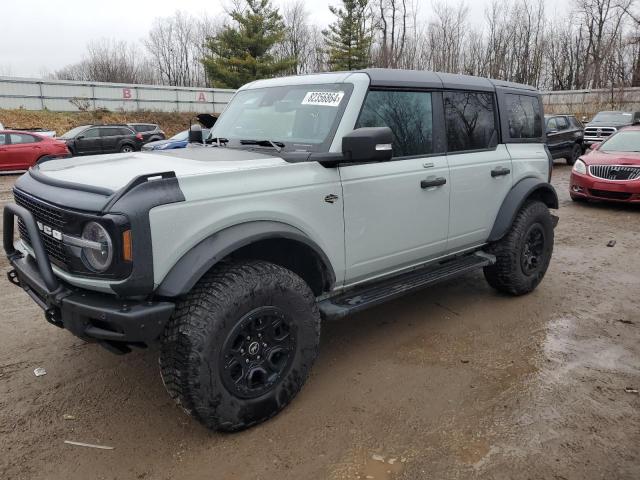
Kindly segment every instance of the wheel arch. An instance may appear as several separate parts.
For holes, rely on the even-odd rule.
[[[548,208],[554,209],[558,209],[559,206],[557,193],[552,185],[543,181],[536,177],[527,177],[522,179],[515,185],[514,185],[505,198],[501,206],[487,241],[491,242],[499,240],[505,235],[513,223],[518,212],[527,201],[532,199],[539,200],[546,204]]]
[[[165,297],[179,297],[189,292],[202,276],[217,264],[226,259],[249,259],[269,261],[291,270],[305,280],[315,294],[319,295],[333,287],[336,279],[334,270],[329,259],[320,246],[299,229],[284,223],[273,221],[251,221],[226,228],[204,239],[183,255],[169,271],[156,290],[157,295]]]

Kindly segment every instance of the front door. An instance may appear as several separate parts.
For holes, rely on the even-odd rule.
[[[435,96],[441,103],[441,97],[430,92],[415,91],[372,90],[368,94],[355,128],[389,126],[394,135],[392,160],[378,163],[344,165],[340,167],[344,201],[346,264],[346,285],[352,284],[423,263],[441,254],[446,248],[448,227],[450,182],[446,154],[435,152],[440,149],[434,147],[433,106]]]
[[[100,134],[100,130],[97,126],[86,130],[79,135],[76,140],[76,150],[78,154],[91,154],[100,153],[102,149],[102,140]]]
[[[5,135],[4,146],[0,145],[0,150],[4,150],[0,154],[3,158],[2,164],[4,169],[9,170],[25,170],[32,166],[39,157],[41,150],[38,144],[38,139],[32,135],[24,133],[9,133]]]
[[[448,160],[451,178],[451,210],[448,244],[451,253],[480,245],[487,239],[503,201],[512,186],[512,164],[510,154],[504,144],[499,144],[495,97],[492,92],[455,91],[444,93],[444,106],[447,140]]]

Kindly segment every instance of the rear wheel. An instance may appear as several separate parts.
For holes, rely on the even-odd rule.
[[[274,416],[294,398],[304,383],[318,353],[320,329],[320,317],[313,293],[304,281],[294,273],[277,265],[261,261],[249,261],[223,265],[209,273],[196,285],[182,303],[177,305],[175,313],[166,329],[161,349],[160,363],[162,378],[169,393],[185,410],[210,429],[233,431],[244,429]]]
[[[130,153],[134,151],[134,149],[132,145],[126,144],[121,146],[120,151],[122,153]]]
[[[485,278],[492,287],[501,292],[516,295],[520,295],[528,293],[535,289],[544,276],[549,265],[553,249],[554,237],[553,222],[547,206],[539,201],[530,201],[525,204],[519,212],[509,231],[504,237],[489,248],[490,253],[496,255],[496,264],[484,268]]]
[[[566,160],[567,164],[569,165],[573,165],[582,154],[582,146],[578,143],[574,144],[570,155]]]

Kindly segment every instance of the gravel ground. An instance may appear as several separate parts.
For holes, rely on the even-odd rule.
[[[570,202],[567,192],[569,168],[558,162],[553,179],[561,198],[554,256],[545,280],[533,294],[516,299],[493,293],[478,272],[349,318],[324,325],[320,357],[307,385],[287,409],[271,421],[245,432],[229,435],[208,432],[183,413],[166,395],[157,370],[157,351],[139,351],[121,358],[49,325],[27,295],[6,281],[7,261],[0,259],[0,478],[5,479],[411,479],[533,479],[640,479],[640,396],[624,389],[640,388],[640,208]],[[0,203],[8,201],[15,176],[0,177]],[[110,445],[115,450],[96,450],[65,444],[65,440]],[[34,377],[35,367],[46,367],[47,376]],[[613,249],[605,245],[614,238],[617,242]]]

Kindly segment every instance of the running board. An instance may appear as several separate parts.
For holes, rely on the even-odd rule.
[[[338,319],[402,296],[430,285],[450,279],[469,272],[495,263],[495,256],[482,252],[476,253],[452,259],[441,263],[434,267],[427,267],[412,271],[392,278],[379,281],[367,286],[357,287],[337,296],[320,301],[318,305],[322,316],[327,319]]]

